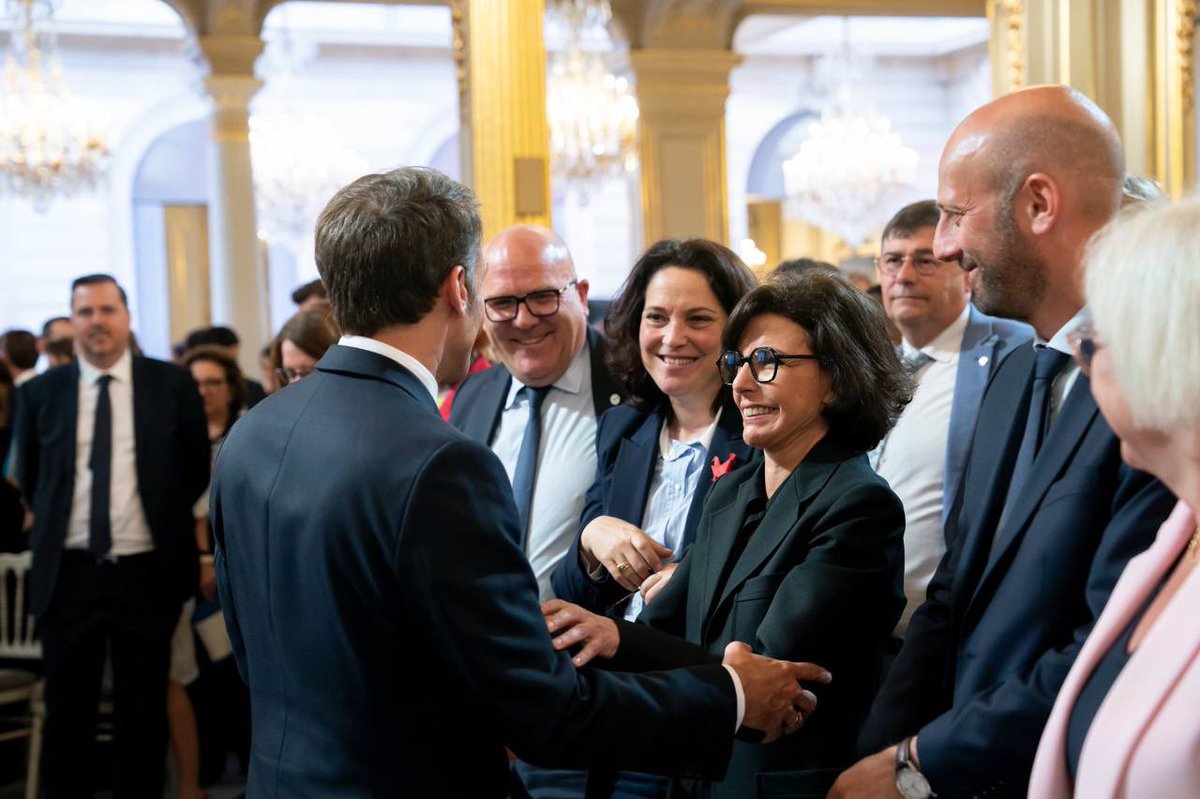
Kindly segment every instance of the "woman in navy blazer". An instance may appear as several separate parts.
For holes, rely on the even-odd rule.
[[[542,606],[558,649],[584,644],[574,659],[577,667],[599,653],[615,671],[654,671],[690,663],[716,662],[729,645],[746,645],[770,657],[817,663],[832,672],[833,683],[813,690],[818,699],[817,715],[805,721],[799,710],[779,741],[766,745],[738,742],[723,781],[683,786],[687,796],[712,798],[825,796],[838,771],[854,761],[856,736],[878,685],[891,630],[902,609],[903,510],[898,498],[868,464],[864,454],[878,443],[911,396],[911,385],[890,344],[882,311],[840,275],[829,270],[776,278],[750,292],[734,309],[725,331],[721,368],[743,418],[745,440],[764,452],[755,464],[718,480],[705,506],[694,543],[660,593],[633,624],[604,618],[556,600]]]
[[[635,264],[605,320],[606,360],[615,379],[630,396],[629,403],[606,412],[597,423],[597,477],[588,493],[577,538],[551,578],[556,597],[614,617],[635,618],[645,601],[638,589],[653,598],[653,586],[669,573],[693,540],[709,485],[721,474],[749,462],[753,450],[742,441],[741,417],[715,367],[728,314],[757,281],[737,255],[726,247],[704,239],[663,240],[650,247]]]

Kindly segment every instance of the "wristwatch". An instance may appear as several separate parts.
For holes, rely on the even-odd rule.
[[[927,779],[917,767],[910,755],[911,736],[901,741],[897,746],[895,760],[895,786],[904,799],[929,799],[936,796]]]

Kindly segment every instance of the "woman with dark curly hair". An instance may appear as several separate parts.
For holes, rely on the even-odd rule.
[[[612,669],[644,671],[718,661],[726,646],[738,641],[769,657],[821,664],[833,674],[832,684],[814,688],[820,710],[807,721],[798,710],[783,739],[763,746],[736,742],[725,780],[690,786],[691,796],[720,797],[824,795],[841,769],[854,762],[856,736],[876,690],[890,634],[903,608],[903,510],[899,499],[869,465],[865,454],[878,443],[910,398],[912,388],[890,343],[882,309],[841,275],[825,269],[777,277],[750,292],[736,307],[726,327],[719,370],[741,414],[745,442],[763,451],[762,461],[721,478],[710,491],[693,547],[635,624],[608,619],[554,599],[543,607],[558,649],[585,644],[575,659],[578,666],[596,656],[609,658]]]
[[[732,250],[706,239],[663,240],[650,247],[638,260],[606,317],[606,360],[614,377],[630,397],[629,404],[612,409],[599,418],[597,434],[597,477],[587,497],[576,542],[551,577],[556,596],[593,610],[633,620],[645,604],[640,588],[652,599],[655,586],[693,542],[705,495],[717,472],[746,464],[752,452],[743,442],[741,419],[714,365],[729,312],[756,283],[753,275]]]

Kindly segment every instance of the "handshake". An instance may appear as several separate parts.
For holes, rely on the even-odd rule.
[[[803,687],[803,683],[828,684],[832,679],[829,672],[815,664],[789,662],[754,654],[749,646],[740,642],[732,642],[725,648],[722,664],[734,670],[741,683],[745,705],[738,737],[746,741],[768,743],[799,730],[807,717],[815,711],[817,700],[812,692]],[[609,659],[615,656],[620,643],[620,630],[611,618],[593,613],[577,605],[554,599],[542,604],[542,609],[554,648],[559,651],[578,646],[579,650],[572,660],[577,668],[596,658]]]

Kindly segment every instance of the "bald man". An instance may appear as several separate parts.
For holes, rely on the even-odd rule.
[[[1148,546],[1174,502],[1160,483],[1121,464],[1119,444],[1091,398],[1087,376],[1071,361],[1070,335],[1087,319],[1079,273],[1086,242],[1119,210],[1124,170],[1122,146],[1111,122],[1093,102],[1067,87],[1037,87],[1005,96],[973,112],[952,134],[940,161],[935,257],[956,261],[969,274],[974,301],[984,313],[1027,321],[1036,331],[1035,345],[1016,348],[1000,364],[984,395],[961,487],[946,522],[948,549],[910,626],[903,646],[864,727],[859,744],[871,754],[840,776],[830,797],[1024,796],[1037,743],[1058,689],[1128,559]],[[1079,719],[1078,735],[1085,734],[1091,716]]]
[[[502,363],[468,378],[458,390],[450,422],[497,453],[513,483],[524,529],[523,545],[538,582],[542,601],[553,597],[549,576],[573,542],[586,493],[595,476],[595,432],[597,416],[622,399],[604,364],[599,333],[587,327],[587,281],[578,278],[568,247],[554,232],[538,226],[519,225],[500,232],[485,246],[481,290],[485,308],[484,327]],[[540,422],[536,431],[528,430],[531,418]]]

